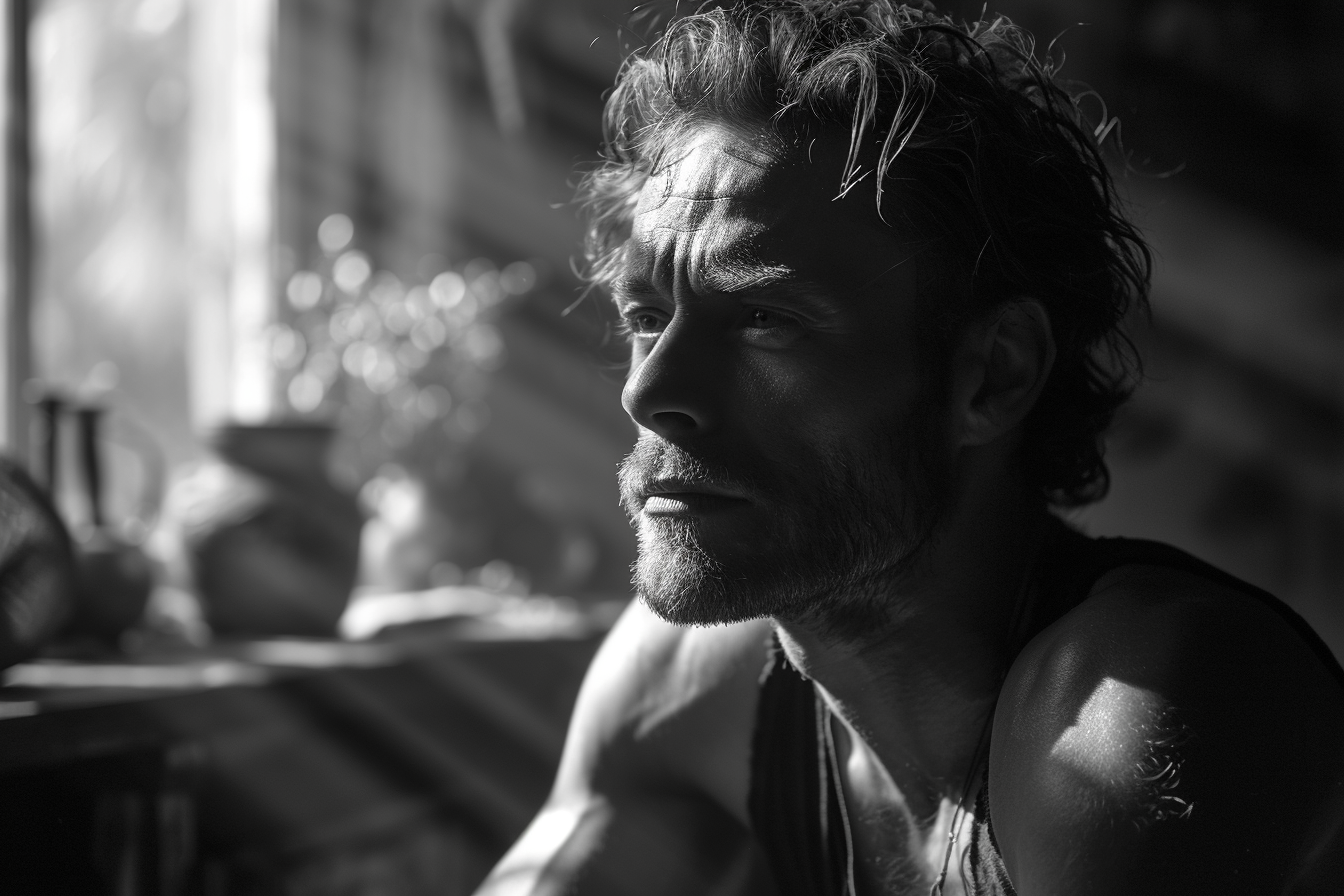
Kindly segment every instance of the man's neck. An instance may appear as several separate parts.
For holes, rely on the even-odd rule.
[[[926,553],[912,571],[891,585],[861,638],[837,638],[825,620],[774,620],[789,661],[818,685],[836,715],[865,742],[895,779],[918,780],[931,795],[962,783],[975,754],[1023,628],[1027,585],[1049,521],[1045,510],[1018,489],[989,494],[944,521]]]

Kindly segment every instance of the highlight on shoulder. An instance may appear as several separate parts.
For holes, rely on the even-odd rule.
[[[1226,892],[1280,892],[1284,882],[1322,867],[1324,849],[1344,831],[1344,690],[1284,618],[1251,595],[1181,571],[1134,566],[1104,577],[1085,602],[1039,635],[1020,656],[1006,682],[995,724],[990,769],[991,815],[1006,864],[1019,891],[1063,892],[1085,878],[1114,876],[1118,893],[1178,880],[1210,882],[1221,874],[1249,889]],[[1188,855],[1228,855],[1227,864],[1212,877],[1208,868],[1191,869]]]

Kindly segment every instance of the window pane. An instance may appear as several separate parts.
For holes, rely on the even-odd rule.
[[[188,413],[185,347],[188,288],[184,176],[188,95],[185,14],[183,0],[46,0],[37,8],[31,33],[34,128],[34,198],[37,238],[34,338],[35,371],[43,381],[69,392],[109,389],[111,442],[135,445],[148,429],[170,463],[195,454]],[[110,446],[109,502],[114,516],[127,514],[141,492],[144,469],[135,459],[144,450]],[[73,519],[83,517],[83,504],[66,499]]]

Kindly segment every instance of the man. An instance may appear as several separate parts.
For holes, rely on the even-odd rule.
[[[1120,213],[1095,135],[1022,33],[1004,19],[963,29],[932,13],[876,0],[787,0],[708,10],[673,22],[656,44],[627,64],[607,105],[607,160],[586,179],[592,274],[613,296],[633,348],[624,401],[640,435],[620,474],[623,500],[639,535],[638,597],[596,657],[578,702],[554,791],[544,809],[484,885],[483,893],[1079,894],[1335,894],[1344,879],[1344,675],[1321,641],[1278,601],[1175,550],[1147,542],[1085,539],[1049,512],[1096,499],[1106,488],[1099,437],[1132,381],[1118,321],[1147,297],[1148,251]]]

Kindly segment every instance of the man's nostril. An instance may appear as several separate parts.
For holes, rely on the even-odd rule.
[[[666,435],[687,433],[697,428],[697,421],[691,414],[675,411],[661,411],[651,415],[654,424],[653,429]]]

